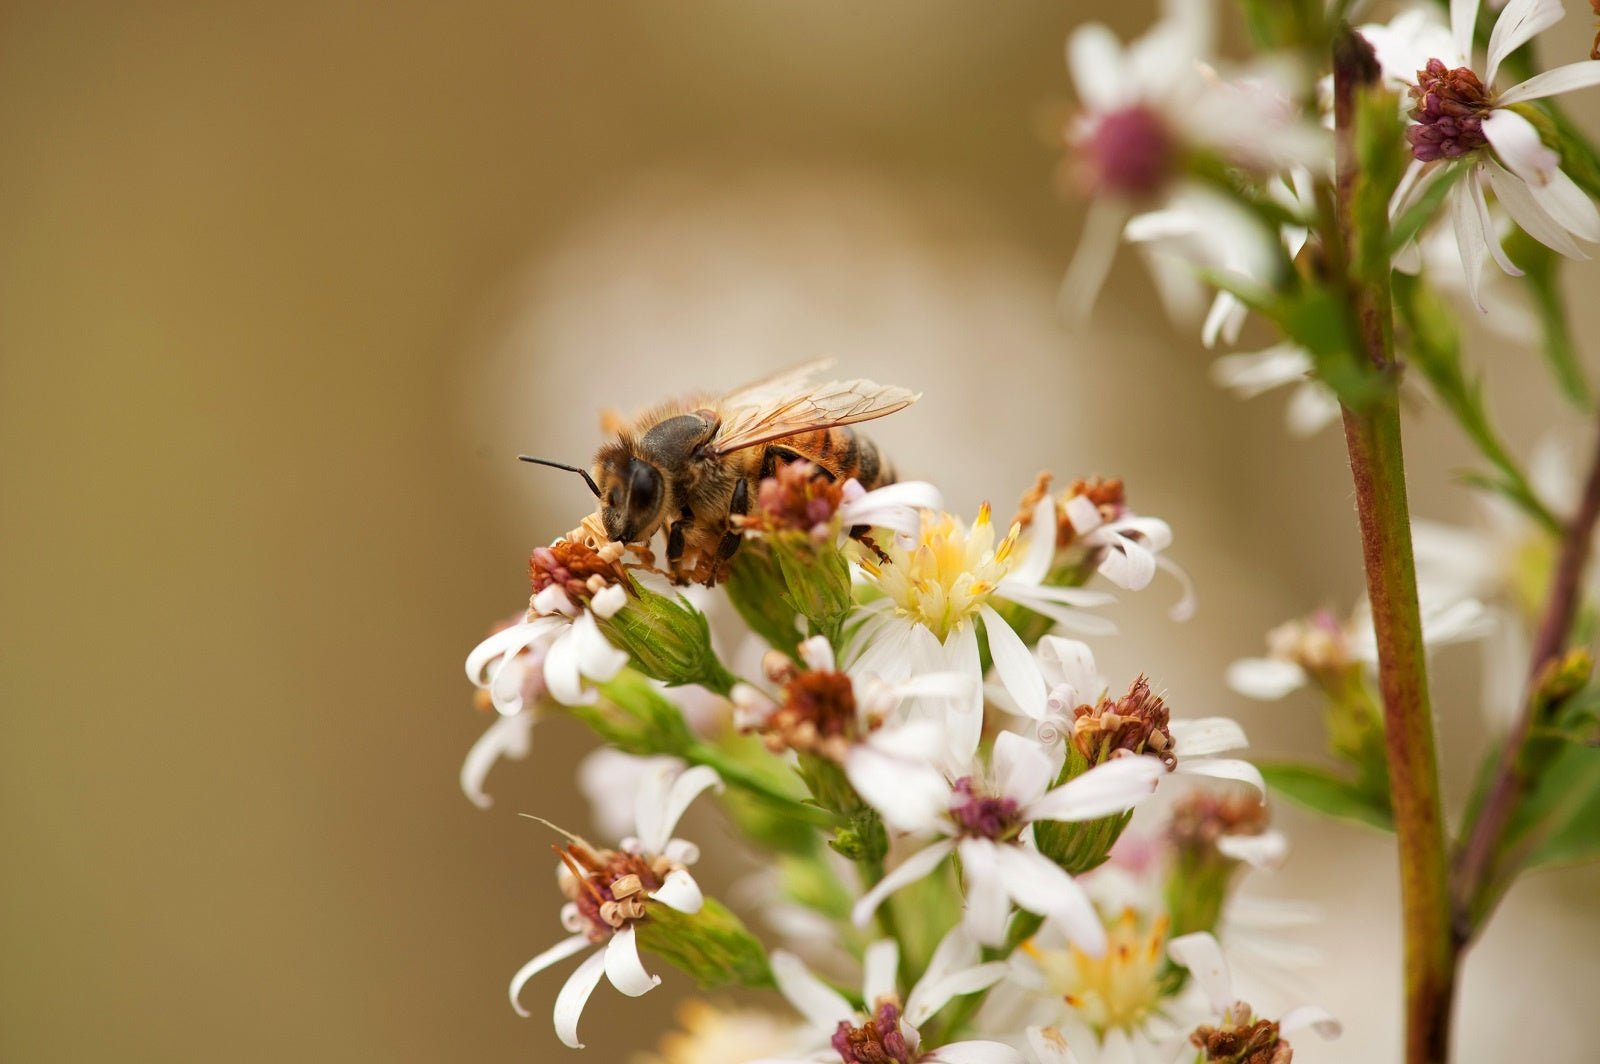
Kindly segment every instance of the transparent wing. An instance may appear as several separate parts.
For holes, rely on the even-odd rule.
[[[795,366],[758,380],[750,382],[720,398],[719,405],[724,409],[764,406],[781,399],[792,396],[802,391],[810,378],[833,366],[835,359],[823,358]]]
[[[725,399],[720,411],[721,425],[710,446],[715,453],[723,454],[806,432],[867,421],[888,415],[904,408],[920,398],[920,394],[901,387],[880,385],[871,381],[858,379],[820,384],[801,392],[780,396],[764,402],[729,405]],[[748,398],[748,393],[740,392],[737,398]]]

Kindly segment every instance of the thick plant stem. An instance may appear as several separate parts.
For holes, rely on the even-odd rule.
[[[1581,601],[1583,580],[1590,558],[1594,533],[1600,518],[1600,437],[1578,508],[1564,528],[1559,553],[1529,662],[1528,693],[1523,709],[1502,743],[1489,792],[1457,856],[1453,877],[1456,938],[1465,945],[1481,927],[1493,905],[1483,903],[1495,877],[1495,860],[1511,819],[1530,782],[1521,759],[1535,721],[1534,717],[1544,703],[1539,689],[1552,666],[1563,654]]]
[[[1377,65],[1367,44],[1348,30],[1335,46],[1334,64],[1338,167],[1335,191],[1341,258],[1359,346],[1379,386],[1370,400],[1344,409],[1345,433],[1357,504],[1365,570],[1379,659],[1379,685],[1384,708],[1386,751],[1399,856],[1405,974],[1405,1060],[1410,1064],[1443,1064],[1447,1061],[1457,956],[1451,931],[1445,843],[1404,469],[1398,396],[1398,369],[1394,360],[1386,213],[1370,208],[1384,199],[1363,188],[1357,128],[1365,92],[1377,82]]]

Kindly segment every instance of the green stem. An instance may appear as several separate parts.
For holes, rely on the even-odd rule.
[[[708,766],[715,770],[725,783],[739,788],[788,810],[796,817],[820,827],[832,826],[833,819],[827,812],[800,800],[792,794],[786,794],[747,766],[725,756],[713,746],[703,743],[696,743],[682,751],[682,756],[692,764]]]
[[[1399,851],[1405,972],[1406,1060],[1410,1064],[1443,1064],[1448,1058],[1450,1017],[1458,958],[1451,933],[1443,826],[1405,478],[1398,396],[1398,369],[1394,358],[1386,218],[1359,208],[1371,191],[1361,192],[1355,124],[1364,92],[1376,82],[1376,63],[1366,42],[1347,30],[1334,47],[1338,236],[1344,242],[1348,292],[1363,356],[1385,385],[1372,401],[1343,411],[1347,446],[1355,490],[1367,584],[1379,657],[1379,685],[1385,714],[1387,759]],[[1381,259],[1370,252],[1377,245],[1385,249]]]

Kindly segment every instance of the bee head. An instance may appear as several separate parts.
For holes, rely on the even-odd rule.
[[[602,520],[608,537],[617,542],[632,543],[647,539],[660,525],[665,511],[665,495],[661,473],[655,466],[639,457],[625,441],[603,447],[597,456],[595,470]]]

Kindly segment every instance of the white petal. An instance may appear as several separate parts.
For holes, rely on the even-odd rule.
[[[1304,380],[1312,369],[1311,356],[1303,348],[1291,343],[1283,343],[1257,352],[1237,353],[1221,356],[1211,363],[1209,374],[1215,384],[1229,389],[1242,398],[1252,398],[1274,388]]]
[[[1231,975],[1216,939],[1207,932],[1196,932],[1172,939],[1168,944],[1168,956],[1176,963],[1188,969],[1197,984],[1205,993],[1215,1012],[1220,1013],[1233,1004]]]
[[[1266,701],[1277,700],[1302,687],[1309,681],[1303,668],[1291,662],[1268,658],[1246,658],[1233,662],[1226,671],[1226,683],[1233,690],[1247,697]]]
[[[564,705],[579,704],[583,699],[583,693],[577,644],[570,626],[567,631],[560,634],[550,645],[544,661],[544,677],[551,696]]]
[[[1038,852],[1019,845],[999,845],[995,847],[1002,881],[1007,892],[1021,908],[1044,916],[1054,922],[1081,951],[1095,957],[1103,956],[1107,944],[1104,927],[1088,895],[1067,872]]]
[[[1496,101],[1497,106],[1505,106],[1534,99],[1561,94],[1583,88],[1600,85],[1600,64],[1592,60],[1587,60],[1557,67],[1537,74],[1501,94]]]
[[[590,604],[591,611],[597,616],[603,619],[610,619],[627,604],[627,592],[621,584],[613,584],[603,589],[592,597]]]
[[[1541,208],[1568,231],[1589,242],[1600,242],[1600,209],[1563,170],[1556,169],[1543,186],[1530,186],[1530,191]]]
[[[1516,277],[1523,275],[1523,271],[1511,261],[1505,251],[1499,234],[1490,217],[1484,191],[1484,168],[1476,165],[1466,180],[1470,193],[1470,197],[1482,231],[1486,238],[1486,245],[1491,256],[1505,274]]]
[[[1180,774],[1205,776],[1209,778],[1222,778],[1250,784],[1260,793],[1263,803],[1266,796],[1266,784],[1259,770],[1249,762],[1238,759],[1204,757],[1195,759],[1180,759],[1175,771]]]
[[[1539,204],[1528,184],[1508,171],[1492,158],[1485,159],[1485,171],[1498,201],[1515,223],[1532,237],[1566,257],[1584,261],[1588,256],[1578,246],[1564,226],[1555,221]]]
[[[902,861],[895,869],[888,873],[852,906],[852,920],[856,927],[864,927],[885,899],[897,890],[930,874],[950,854],[955,844],[948,840],[941,840],[921,850]]]
[[[606,952],[598,949],[575,970],[563,986],[557,997],[553,1011],[554,1027],[559,1039],[568,1047],[578,1049],[584,1048],[584,1044],[578,1040],[577,1026],[585,1005],[605,971]]]
[[[1038,1064],[1079,1064],[1078,1060],[1059,1031],[1052,1027],[1029,1027],[1026,1032],[1028,1043]]]
[[[1158,556],[1156,560],[1158,568],[1168,573],[1179,583],[1181,592],[1179,600],[1169,608],[1168,615],[1171,620],[1181,623],[1187,621],[1193,617],[1197,608],[1197,598],[1193,581],[1185,569],[1164,556]]]
[[[809,669],[820,671],[835,671],[835,661],[831,646],[824,636],[813,636],[801,642],[798,648],[799,655]]]
[[[1095,767],[1049,792],[1026,808],[1025,815],[1031,820],[1077,821],[1089,820],[1126,811],[1149,797],[1166,769],[1158,758],[1146,756],[1120,757]]]
[[[1450,22],[1452,41],[1455,47],[1456,54],[1455,58],[1465,60],[1472,55],[1474,33],[1479,7],[1479,0],[1450,0]]]
[[[964,765],[970,762],[981,739],[983,723],[983,703],[981,686],[982,668],[975,624],[967,623],[948,636],[942,650],[945,667],[961,674],[973,677],[979,681],[967,702],[950,702],[951,712],[947,714],[946,759],[951,766]]]
[[[811,1026],[831,1033],[840,1020],[854,1020],[855,1010],[846,999],[811,973],[800,959],[787,951],[777,950],[771,954],[770,965],[779,990],[792,1006],[803,1015]]]
[[[895,830],[920,834],[936,830],[949,806],[951,793],[949,784],[940,772],[924,760],[915,761],[886,753],[872,746],[857,746],[848,753],[845,763],[846,775],[863,800],[879,812],[887,824]],[[943,737],[936,726],[923,730],[923,734],[932,733],[943,744]],[[895,729],[898,734],[910,727]]]
[[[525,711],[512,716],[497,716],[494,722],[470,748],[463,762],[459,777],[461,789],[468,799],[481,809],[488,809],[493,801],[484,790],[484,783],[491,768],[500,758],[519,759],[526,757],[531,747],[531,731],[535,722],[533,712]]]
[[[1045,635],[1039,642],[1037,653],[1042,668],[1052,687],[1065,685],[1071,688],[1078,703],[1094,701],[1105,688],[1105,682],[1098,672],[1091,649],[1083,642],[1053,635]]]
[[[649,897],[683,913],[690,914],[698,913],[703,904],[703,895],[692,875],[684,869],[675,869],[666,876],[660,889],[650,893]]]
[[[1030,718],[1037,720],[1044,716],[1046,692],[1044,681],[1034,660],[1025,643],[993,608],[985,604],[980,610],[985,626],[989,648],[994,667],[1002,684],[1011,695],[1019,708]]]
[[[1065,500],[1063,506],[1066,516],[1076,532],[1080,535],[1086,535],[1102,525],[1103,519],[1099,509],[1091,499],[1083,495],[1073,495]]]
[[[513,625],[492,634],[477,645],[469,654],[466,660],[466,672],[470,681],[476,686],[486,686],[488,679],[484,673],[492,660],[509,655],[513,656],[551,628],[552,622],[545,617],[534,621]]]
[[[635,928],[630,925],[615,932],[605,948],[605,973],[610,982],[623,994],[633,997],[641,996],[661,983],[659,977],[652,975],[644,968],[638,953]]]
[[[576,934],[541,953],[526,963],[514,974],[509,987],[510,1000],[514,1010],[523,1017],[528,1017],[532,1014],[522,1008],[519,999],[521,990],[532,977],[545,969],[583,950],[590,944],[584,934]]]
[[[1173,753],[1180,758],[1202,756],[1248,747],[1248,741],[1243,729],[1233,719],[1221,717],[1209,717],[1189,720],[1170,720],[1169,728],[1175,743]]]
[[[1119,244],[1119,237],[1128,213],[1123,206],[1102,196],[1091,201],[1085,215],[1083,231],[1061,286],[1058,300],[1063,316],[1070,322],[1081,323],[1087,319],[1104,284]]]
[[[978,945],[958,923],[941,939],[920,980],[907,997],[904,1013],[905,1021],[914,1027],[919,1027],[955,995],[973,991],[963,989],[948,990],[947,987],[965,986],[973,978],[969,973],[975,970],[986,971],[986,966],[980,966]],[[983,988],[975,985],[974,990]]]
[[[1045,793],[1054,774],[1054,768],[1049,757],[1037,743],[1013,732],[1002,732],[995,738],[991,760],[996,785],[1000,793],[1026,807]]]
[[[1339,419],[1342,413],[1342,409],[1334,393],[1319,381],[1308,380],[1295,389],[1285,410],[1286,423],[1291,434],[1303,438],[1314,435]]]
[[[551,584],[535,595],[531,604],[534,611],[543,616],[561,616],[569,619],[577,614],[578,609],[566,592],[561,586]]]
[[[657,800],[658,790],[652,791],[641,789],[638,809],[638,835],[646,853],[659,854],[665,847],[683,814],[696,797],[708,788],[721,789],[722,783],[715,770],[703,765],[689,768],[676,776],[663,799]]]
[[[1110,595],[1078,589],[1046,586],[1030,587],[1023,585],[1014,585],[1003,579],[997,590],[998,595],[1050,618],[1066,629],[1087,635],[1110,635],[1116,632],[1116,625],[1106,618],[1083,612],[1079,607],[1086,605],[1098,606],[1114,600]]]
[[[1491,32],[1488,44],[1487,63],[1483,80],[1485,85],[1492,86],[1500,65],[1504,59],[1534,37],[1561,20],[1565,13],[1562,0],[1511,0],[1501,12]]]
[[[881,939],[866,948],[863,960],[863,998],[869,1011],[875,1011],[878,1002],[887,998],[898,999],[896,982],[899,959],[898,944],[892,939]]]
[[[1111,30],[1098,23],[1081,24],[1066,40],[1066,61],[1081,103],[1086,110],[1104,110],[1121,102],[1122,94],[1118,89],[1124,80],[1121,44]]]
[[[1500,160],[1510,171],[1534,187],[1545,185],[1559,166],[1559,155],[1543,144],[1537,130],[1530,121],[1514,111],[1497,108],[1482,122],[1482,132]]]
[[[1005,941],[1007,923],[1011,913],[1011,901],[1001,877],[996,851],[1002,848],[987,839],[966,838],[959,845],[965,894],[962,927],[981,945],[997,947]]]
[[[984,1040],[970,1040],[945,1045],[932,1052],[931,1056],[923,1058],[931,1064],[1024,1064],[1024,1059],[1018,1050],[1003,1043]]]
[[[1048,575],[1055,556],[1057,527],[1054,497],[1047,494],[1034,506],[1031,521],[1025,533],[1025,550],[1019,562],[1013,567],[1008,575],[1019,582],[1034,585],[1041,584]]]
[[[606,682],[614,678],[628,662],[628,655],[612,645],[599,630],[593,614],[586,612],[574,622],[571,638],[575,640],[575,647],[578,657],[578,666],[583,675],[598,682]]]
[[[1279,1028],[1285,1035],[1308,1027],[1325,1040],[1337,1039],[1342,1033],[1342,1024],[1327,1010],[1318,1006],[1308,1005],[1295,1008],[1284,1014],[1279,1021]]]
[[[1114,584],[1128,590],[1141,590],[1149,585],[1156,572],[1156,555],[1142,544],[1124,537],[1116,537],[1109,545],[1098,571]]]
[[[1462,262],[1464,284],[1469,297],[1481,312],[1485,309],[1480,293],[1482,271],[1488,256],[1489,236],[1485,234],[1473,201],[1473,195],[1469,188],[1475,178],[1470,174],[1451,187],[1447,195],[1452,227]]]
[[[1232,859],[1244,862],[1257,869],[1269,869],[1279,867],[1287,854],[1287,840],[1281,832],[1268,831],[1255,835],[1224,835],[1217,839],[1217,851]]]

